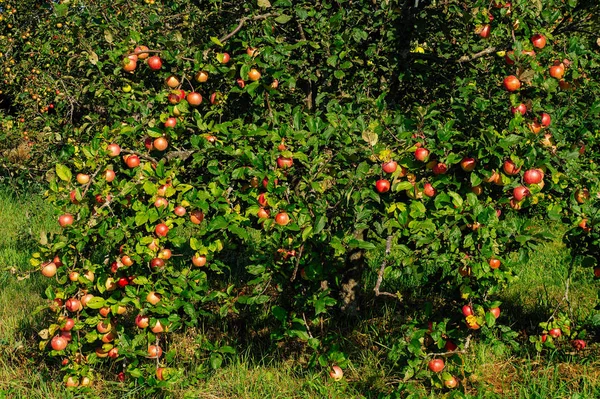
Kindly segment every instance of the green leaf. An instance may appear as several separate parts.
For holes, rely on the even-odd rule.
[[[99,296],[95,296],[88,302],[87,307],[91,309],[99,309],[103,307],[105,303],[105,299]]]
[[[223,356],[219,353],[212,353],[210,357],[210,364],[212,369],[215,370],[219,369],[221,366],[223,362]]]
[[[72,173],[68,167],[64,165],[60,164],[56,164],[56,173],[61,180],[66,181],[70,181],[72,177]]]
[[[217,37],[210,37],[211,42],[212,42],[221,47],[225,46],[224,45]]]
[[[283,14],[274,19],[276,22],[280,24],[284,24],[290,21],[291,19],[291,17],[287,15]]]
[[[145,224],[148,220],[148,214],[145,212],[139,212],[136,214],[135,221],[135,222],[137,226],[141,226]]]

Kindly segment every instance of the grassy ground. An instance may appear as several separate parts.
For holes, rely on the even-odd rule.
[[[184,385],[174,385],[166,397],[215,399],[236,398],[244,399],[287,398],[436,398],[451,395],[437,391],[433,392],[421,383],[403,382],[397,371],[388,369],[378,348],[378,337],[372,334],[374,320],[365,320],[356,327],[355,334],[342,343],[352,358],[343,382],[335,383],[321,370],[308,370],[283,349],[274,353],[250,347],[225,367],[202,378],[192,369],[188,370],[190,377]],[[40,302],[48,280],[37,274],[27,274],[28,260],[44,232],[52,231],[55,224],[52,210],[37,196],[18,197],[0,192],[0,398],[77,398],[63,388],[57,364],[40,362],[30,356],[38,332],[43,327],[31,312]],[[530,347],[513,347],[503,341],[491,339],[485,342],[475,342],[464,357],[465,368],[470,374],[462,389],[453,393],[452,397],[491,398],[600,398],[600,360],[597,344],[592,344],[582,353],[572,354],[559,351],[538,356]],[[502,293],[504,321],[520,334],[516,341],[527,342],[526,334],[538,331],[537,323],[546,320],[563,296],[566,270],[565,251],[557,242],[542,245],[532,253],[531,260],[519,273],[519,279]],[[573,275],[570,294],[575,318],[580,321],[588,320],[596,300],[598,285],[584,269]],[[98,381],[93,391],[78,397],[125,398],[147,397],[142,388],[125,392],[117,383]],[[193,333],[174,335],[175,345],[192,352],[197,339]],[[377,319],[392,318],[395,310],[391,307]]]

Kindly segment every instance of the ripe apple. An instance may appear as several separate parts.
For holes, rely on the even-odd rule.
[[[507,51],[504,58],[505,58],[506,63],[509,65],[514,65],[515,61],[514,60],[514,51],[512,50],[508,51]]]
[[[279,225],[283,226],[287,225],[290,221],[289,215],[285,212],[279,212],[275,217],[275,222]]]
[[[128,167],[133,169],[134,168],[140,165],[140,160],[138,156],[134,154],[132,154],[128,156],[127,157],[125,161],[125,162]]]
[[[187,96],[187,102],[188,102],[190,106],[195,107],[199,106],[202,102],[202,97],[200,93],[194,92],[190,92]]]
[[[521,115],[525,115],[527,111],[527,107],[525,104],[521,103],[516,107],[511,107],[511,111],[513,115],[517,113],[518,111]]]
[[[449,389],[451,389],[455,388],[458,384],[458,380],[453,376],[448,380],[444,380],[444,386]]]
[[[382,170],[386,173],[392,173],[396,171],[397,167],[398,166],[396,162],[392,160],[389,161],[382,164]]]
[[[223,64],[227,64],[230,60],[230,55],[228,53],[224,52],[225,53],[221,53],[221,61],[219,61]]]
[[[89,271],[84,272],[83,277],[92,282],[94,281],[94,274],[91,270],[87,270]]]
[[[110,332],[105,334],[101,337],[101,341],[105,343],[108,343],[114,341],[117,337],[117,336],[116,332],[112,331]]]
[[[160,302],[161,298],[160,294],[157,293],[153,291],[152,291],[147,294],[146,301],[153,305],[155,305]]]
[[[108,351],[108,357],[114,359],[118,358],[119,354],[119,351],[117,347],[114,347]]]
[[[423,194],[427,196],[428,197],[432,197],[436,195],[436,191],[434,187],[429,183],[425,183],[424,186],[423,190]]]
[[[268,210],[264,209],[265,208],[260,208],[258,212],[257,213],[257,217],[260,219],[268,219],[270,215]]]
[[[248,73],[248,76],[250,80],[255,81],[259,80],[261,77],[261,73],[256,69],[252,68]]]
[[[560,65],[554,65],[550,67],[550,75],[554,78],[559,80],[563,78],[565,71],[565,70],[564,66],[559,64]]]
[[[245,82],[242,78],[238,78],[237,80],[236,78],[236,82],[238,86],[242,89],[246,88],[245,87]]]
[[[557,338],[561,336],[562,334],[562,332],[560,328],[554,328],[549,331],[549,335],[554,338]]]
[[[461,160],[460,164],[462,169],[466,172],[471,172],[475,169],[476,163],[476,162],[475,158],[469,157],[465,157]]]
[[[525,183],[529,185],[533,184],[537,184],[541,182],[543,179],[543,172],[539,169],[530,169],[530,170],[525,171],[523,179]]]
[[[542,129],[542,127],[540,123],[536,121],[533,121],[529,126],[530,130],[535,134],[539,133]]]
[[[199,210],[195,210],[191,212],[190,213],[190,221],[194,224],[201,224],[204,218],[203,212]]]
[[[154,203],[154,206],[158,208],[163,207],[167,207],[168,205],[168,200],[162,197],[157,197],[157,198]]]
[[[475,185],[477,186],[473,186],[471,190],[474,194],[478,196],[482,194],[483,193],[483,189],[481,185]]]
[[[488,38],[490,35],[491,29],[491,25],[487,24],[484,24],[479,31],[479,33],[480,37],[484,38]]]
[[[107,333],[112,330],[112,326],[110,322],[108,321],[99,321],[97,325],[97,331],[102,334],[103,334]]]
[[[385,179],[381,179],[376,181],[376,190],[380,193],[384,193],[388,191],[389,191],[391,185],[389,181]]]
[[[520,168],[517,168],[515,163],[511,160],[505,160],[503,167],[504,172],[508,175],[511,176],[517,175],[520,171]]]
[[[445,365],[444,361],[441,359],[431,359],[428,364],[428,368],[433,372],[438,373],[442,371],[444,369]]]
[[[111,308],[109,306],[105,306],[99,309],[99,314],[103,317],[108,317],[109,313],[110,315]]]
[[[550,115],[546,113],[542,113],[541,120],[541,125],[543,128],[547,128],[551,123],[551,119]]]
[[[268,201],[265,195],[265,193],[261,193],[257,198],[258,203],[263,207],[267,207],[268,205]]]
[[[52,277],[56,275],[57,269],[56,264],[52,262],[47,262],[49,263],[43,263],[41,266],[41,273],[46,277]]]
[[[107,169],[104,173],[104,177],[106,181],[110,183],[111,182],[116,178],[116,176],[115,172],[111,169]]]
[[[248,47],[246,51],[247,55],[251,57],[256,57],[254,56],[258,55],[258,51],[257,49],[252,47]]]
[[[170,186],[170,184],[165,184],[160,186],[157,191],[157,195],[163,197],[166,195],[167,190]]]
[[[277,89],[279,84],[279,81],[276,79],[275,79],[271,82],[270,87],[273,89]]]
[[[165,266],[165,262],[163,259],[159,258],[153,258],[150,263],[150,266],[153,268],[162,268]]]
[[[155,228],[155,233],[160,237],[164,237],[168,234],[169,228],[166,224],[162,223],[159,223]]]
[[[448,167],[446,164],[442,163],[437,163],[433,166],[432,171],[435,175],[439,175],[447,173],[448,169]]]
[[[454,351],[458,348],[456,344],[453,342],[449,340],[447,340],[445,344],[445,349],[450,352]]]
[[[88,303],[94,298],[94,295],[88,293],[81,297],[81,306],[83,307],[87,307]]]
[[[193,265],[197,267],[201,267],[205,265],[207,261],[206,256],[202,255],[196,255],[192,257],[192,261]]]
[[[80,301],[78,299],[74,298],[70,298],[65,302],[65,306],[68,311],[73,312],[77,312],[81,310],[82,309],[82,305]]]
[[[67,339],[61,336],[57,335],[51,340],[51,346],[53,350],[57,351],[61,351],[65,349],[68,343]]]
[[[335,365],[334,365],[329,373],[330,377],[336,381],[338,381],[342,379],[344,374],[342,369],[339,366]]]
[[[489,260],[489,266],[493,269],[497,269],[500,267],[501,263],[500,259],[492,258]]]
[[[90,175],[81,173],[79,173],[78,175],[77,173],[76,179],[78,183],[83,185],[88,183],[90,180]]]
[[[158,151],[165,151],[168,146],[168,142],[166,138],[164,137],[159,137],[155,139],[153,143],[153,147]]]
[[[130,266],[134,263],[130,256],[126,255],[124,255],[121,259],[122,264],[125,266]]]
[[[137,64],[136,60],[131,58],[132,57],[125,57],[123,60],[123,70],[127,72],[132,72],[136,69],[137,65]]]
[[[136,317],[135,322],[138,327],[139,328],[143,329],[148,327],[149,325],[149,316],[139,315],[137,316]]]
[[[73,216],[70,214],[64,214],[60,216],[59,215],[58,221],[60,226],[64,228],[64,227],[69,226],[73,224],[74,220]]]
[[[117,285],[121,288],[123,288],[127,286],[130,282],[128,278],[126,277],[122,277],[117,281]]]
[[[426,149],[421,147],[422,148],[417,148],[415,151],[415,159],[422,162],[426,162],[429,156],[429,150]]]
[[[584,189],[578,189],[575,193],[575,197],[576,201],[580,204],[582,204],[591,197],[588,189],[586,188],[582,188]]]
[[[149,57],[147,61],[148,66],[153,70],[160,70],[162,66],[162,61],[160,57],[156,55],[155,56]]]
[[[571,344],[574,349],[578,351],[582,350],[586,347],[586,343],[584,340],[580,339],[576,339],[571,341]]]
[[[206,82],[207,81],[209,76],[207,71],[200,71],[196,74],[195,78],[197,82],[202,83]]]
[[[290,168],[293,164],[293,159],[290,157],[288,158],[280,156],[277,159],[277,164],[279,168],[284,169]]]
[[[174,212],[176,215],[181,217],[185,215],[186,213],[186,208],[182,206],[178,206],[174,208]]]
[[[473,315],[473,311],[472,307],[468,305],[464,305],[462,308],[462,312],[465,317]]]
[[[531,37],[531,41],[534,47],[541,49],[542,49],[545,47],[546,43],[546,39],[543,35],[539,34],[536,34]]]
[[[160,367],[156,369],[156,378],[161,381],[164,381],[165,379],[164,372],[165,374],[165,368],[161,367]]]
[[[159,320],[158,319],[155,325],[151,327],[151,331],[156,334],[164,332],[165,330],[164,326],[163,326]]]
[[[493,314],[495,318],[498,318],[500,314],[500,308],[497,307],[489,309],[489,312]]]
[[[177,88],[180,84],[180,82],[178,78],[176,76],[172,75],[165,80],[165,84],[172,89],[173,89]]]
[[[530,192],[528,188],[524,186],[516,186],[513,191],[513,195],[516,201],[520,201],[524,198],[530,195]]]
[[[164,126],[167,128],[173,128],[175,127],[177,123],[177,119],[173,117],[170,117],[165,121]]]
[[[518,90],[521,86],[521,84],[519,80],[516,76],[512,75],[506,77],[503,82],[505,88],[510,92],[512,92]]]
[[[68,377],[66,382],[65,384],[67,388],[73,388],[78,386],[79,385],[79,381],[75,378],[77,377],[69,376],[71,377]]]
[[[111,157],[117,157],[120,155],[121,149],[119,145],[114,143],[107,145],[107,147],[108,155]]]
[[[170,259],[172,255],[172,251],[166,247],[159,252],[158,257],[161,259],[168,260]]]
[[[149,53],[146,52],[150,49],[146,46],[142,45],[137,47],[134,50],[134,54],[138,56],[138,58],[143,60],[149,57]]]

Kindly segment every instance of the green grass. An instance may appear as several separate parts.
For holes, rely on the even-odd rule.
[[[333,382],[322,368],[305,368],[307,354],[284,347],[271,349],[250,343],[240,354],[216,372],[206,372],[194,354],[199,352],[199,339],[206,331],[172,334],[172,345],[187,366],[186,375],[182,383],[175,383],[163,396],[172,398],[239,399],[292,398],[306,399],[329,398],[428,398],[451,397],[482,398],[600,398],[600,358],[597,344],[592,344],[582,353],[572,354],[561,351],[539,355],[527,345],[527,334],[538,334],[538,322],[547,320],[564,295],[567,265],[565,249],[557,241],[540,245],[531,255],[531,259],[519,272],[519,276],[501,295],[504,322],[520,333],[517,341],[523,345],[516,347],[499,340],[475,341],[463,357],[466,376],[460,389],[450,393],[430,389],[427,381],[403,381],[399,371],[390,367],[383,348],[386,329],[398,314],[397,308],[383,301],[378,305],[381,309],[355,325],[353,330],[340,342],[351,361],[341,382]],[[44,327],[39,316],[32,315],[32,310],[43,301],[43,292],[49,281],[36,273],[29,273],[29,257],[36,249],[42,232],[51,232],[56,224],[54,212],[37,196],[16,196],[0,191],[0,398],[136,398],[149,397],[142,388],[124,391],[121,385],[110,381],[96,381],[93,391],[82,394],[68,392],[63,386],[59,366],[51,361],[41,361],[33,355],[36,351],[37,332]],[[574,318],[580,322],[588,320],[597,299],[598,285],[587,270],[578,269],[571,279],[570,298]],[[568,311],[564,303],[559,310]]]

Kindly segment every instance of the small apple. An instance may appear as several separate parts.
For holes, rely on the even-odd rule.
[[[445,164],[440,162],[438,163],[437,163],[433,166],[432,171],[435,175],[439,175],[447,173],[448,169],[448,166]]]
[[[68,311],[73,312],[77,312],[81,310],[82,309],[82,305],[80,301],[78,299],[74,298],[70,298],[65,302],[65,306]]]
[[[149,51],[149,48],[146,46],[142,45],[137,47],[134,49],[134,54],[138,56],[139,59],[143,60],[149,57],[149,53],[146,51]]]
[[[441,359],[431,359],[428,364],[428,368],[433,372],[438,373],[442,371],[444,369],[445,365],[444,361]]]
[[[177,88],[180,84],[180,82],[178,78],[176,76],[172,75],[165,80],[165,84],[169,87],[173,89]]]
[[[168,200],[162,197],[157,197],[154,203],[154,205],[156,208],[167,207],[168,205]]]
[[[187,96],[187,102],[188,102],[190,106],[195,107],[199,106],[202,102],[202,97],[200,93],[194,92],[190,92]]]
[[[503,167],[504,172],[508,175],[511,176],[517,175],[520,171],[520,168],[517,168],[515,163],[511,160],[505,160]]]
[[[443,381],[445,387],[449,389],[452,389],[458,386],[458,381],[453,375],[450,379],[446,380]]]
[[[543,175],[544,177],[542,170],[538,169],[530,169],[525,172],[523,178],[524,182],[529,185],[533,184],[537,184],[541,182],[543,179]]]
[[[511,92],[518,90],[521,86],[521,84],[519,80],[516,76],[512,75],[511,75],[507,77],[506,77],[503,82],[504,87],[510,92]]]
[[[429,183],[425,183],[424,186],[423,190],[423,194],[428,197],[433,197],[436,195],[436,191],[434,187]]]
[[[479,36],[483,38],[488,38],[490,35],[491,29],[491,25],[487,24],[484,24],[479,31]]]
[[[546,43],[546,39],[543,35],[539,34],[536,34],[531,37],[531,41],[534,47],[541,49],[542,49],[545,47]]]
[[[497,307],[489,309],[489,312],[493,314],[496,319],[499,317],[500,313],[500,308]]]
[[[293,164],[293,159],[290,157],[288,158],[280,156],[277,159],[277,164],[279,168],[284,169],[290,168]]]
[[[260,208],[258,212],[257,213],[257,217],[260,219],[268,219],[270,215],[268,210],[264,209],[265,208]]]
[[[116,178],[116,174],[115,174],[114,170],[110,169],[106,169],[104,173],[104,177],[106,181],[110,183],[111,182]]]
[[[64,228],[64,227],[69,226],[73,224],[74,220],[73,216],[70,214],[64,214],[60,216],[59,215],[58,221],[60,226]]]
[[[549,127],[551,123],[551,119],[550,115],[546,113],[542,113],[541,120],[541,125],[544,129],[545,128]]]
[[[417,148],[415,151],[415,159],[422,162],[426,162],[429,156],[429,150],[426,149],[421,147],[422,148]]]
[[[475,158],[469,157],[465,157],[461,160],[460,164],[462,169],[466,172],[471,172],[475,169],[476,163],[476,162]]]
[[[83,307],[87,307],[89,302],[94,298],[94,295],[88,293],[81,297],[81,301],[80,299],[81,305]]]
[[[391,185],[389,181],[385,179],[381,179],[376,181],[376,190],[380,193],[384,193],[390,190],[390,185]]]
[[[65,349],[68,343],[67,339],[61,336],[57,335],[51,340],[51,346],[53,350],[57,351],[61,351]]]
[[[168,142],[166,138],[164,137],[159,137],[155,139],[153,143],[153,147],[158,151],[165,151],[168,146]]]
[[[137,155],[133,154],[132,154],[128,156],[127,157],[125,161],[125,162],[128,167],[132,169],[135,168],[140,165],[140,159]]]
[[[283,226],[287,225],[290,221],[289,215],[285,212],[279,212],[275,217],[275,221],[278,225]]]
[[[79,381],[75,378],[77,377],[69,376],[71,377],[68,377],[66,382],[65,384],[67,388],[73,388],[78,386],[79,385]]]
[[[520,201],[524,198],[530,195],[530,192],[528,188],[524,186],[516,186],[513,191],[513,195],[516,201]]]
[[[164,332],[165,330],[164,326],[161,324],[160,320],[157,320],[156,324],[152,327],[151,326],[151,331],[156,334]]]
[[[225,52],[220,54],[220,62],[223,64],[227,64],[230,60],[230,55],[227,53]]]
[[[550,75],[554,78],[560,80],[563,78],[565,71],[565,69],[563,65],[554,65],[550,67]]]
[[[201,267],[205,265],[207,261],[206,256],[202,255],[196,255],[192,257],[192,264],[197,267]]]
[[[584,340],[580,339],[576,339],[571,341],[571,344],[574,349],[578,351],[582,350],[586,347],[586,343]]]
[[[557,338],[561,336],[562,334],[562,332],[560,328],[554,328],[550,330],[549,331],[549,335],[554,338]]]
[[[153,305],[155,305],[160,302],[161,298],[160,294],[155,293],[157,292],[152,291],[148,293],[146,299],[147,302]]]
[[[147,316],[140,315],[136,316],[135,322],[138,327],[139,328],[143,329],[148,327],[149,325],[149,317]]]
[[[156,55],[155,56],[149,57],[147,61],[148,66],[153,70],[160,70],[162,66],[162,61],[160,57]]]
[[[258,81],[261,77],[261,73],[256,69],[253,68],[248,72],[248,76],[250,80],[254,81]]]
[[[164,267],[165,265],[165,260],[160,258],[153,258],[150,263],[150,266],[155,269],[159,269]]]
[[[396,162],[392,160],[389,161],[382,164],[382,170],[386,173],[392,173],[396,171],[397,167],[398,166]]]
[[[107,333],[112,330],[112,326],[110,322],[102,321],[101,321],[97,324],[96,328],[99,333],[103,334]]]
[[[164,237],[168,234],[169,228],[166,224],[162,223],[159,223],[155,228],[155,233],[160,237]]]
[[[330,377],[336,381],[340,381],[343,377],[343,371],[339,366],[335,365],[334,365],[329,373]]]
[[[57,271],[57,267],[55,263],[53,262],[46,262],[48,263],[43,263],[41,266],[41,271],[42,275],[43,275],[50,278],[55,276]]]
[[[165,121],[164,126],[167,128],[174,128],[177,124],[177,119],[173,117],[170,117]]]
[[[489,266],[493,269],[497,269],[500,267],[501,263],[501,261],[500,260],[495,258],[491,258],[488,263],[489,263]]]
[[[527,111],[527,107],[525,104],[521,103],[516,107],[511,107],[511,111],[513,115],[517,113],[517,112],[521,114],[521,115],[525,115]]]
[[[254,56],[258,55],[258,50],[256,48],[248,47],[246,51],[247,55],[251,57],[256,57]]]
[[[462,313],[465,317],[473,315],[473,311],[472,307],[468,305],[464,305],[462,308]]]

